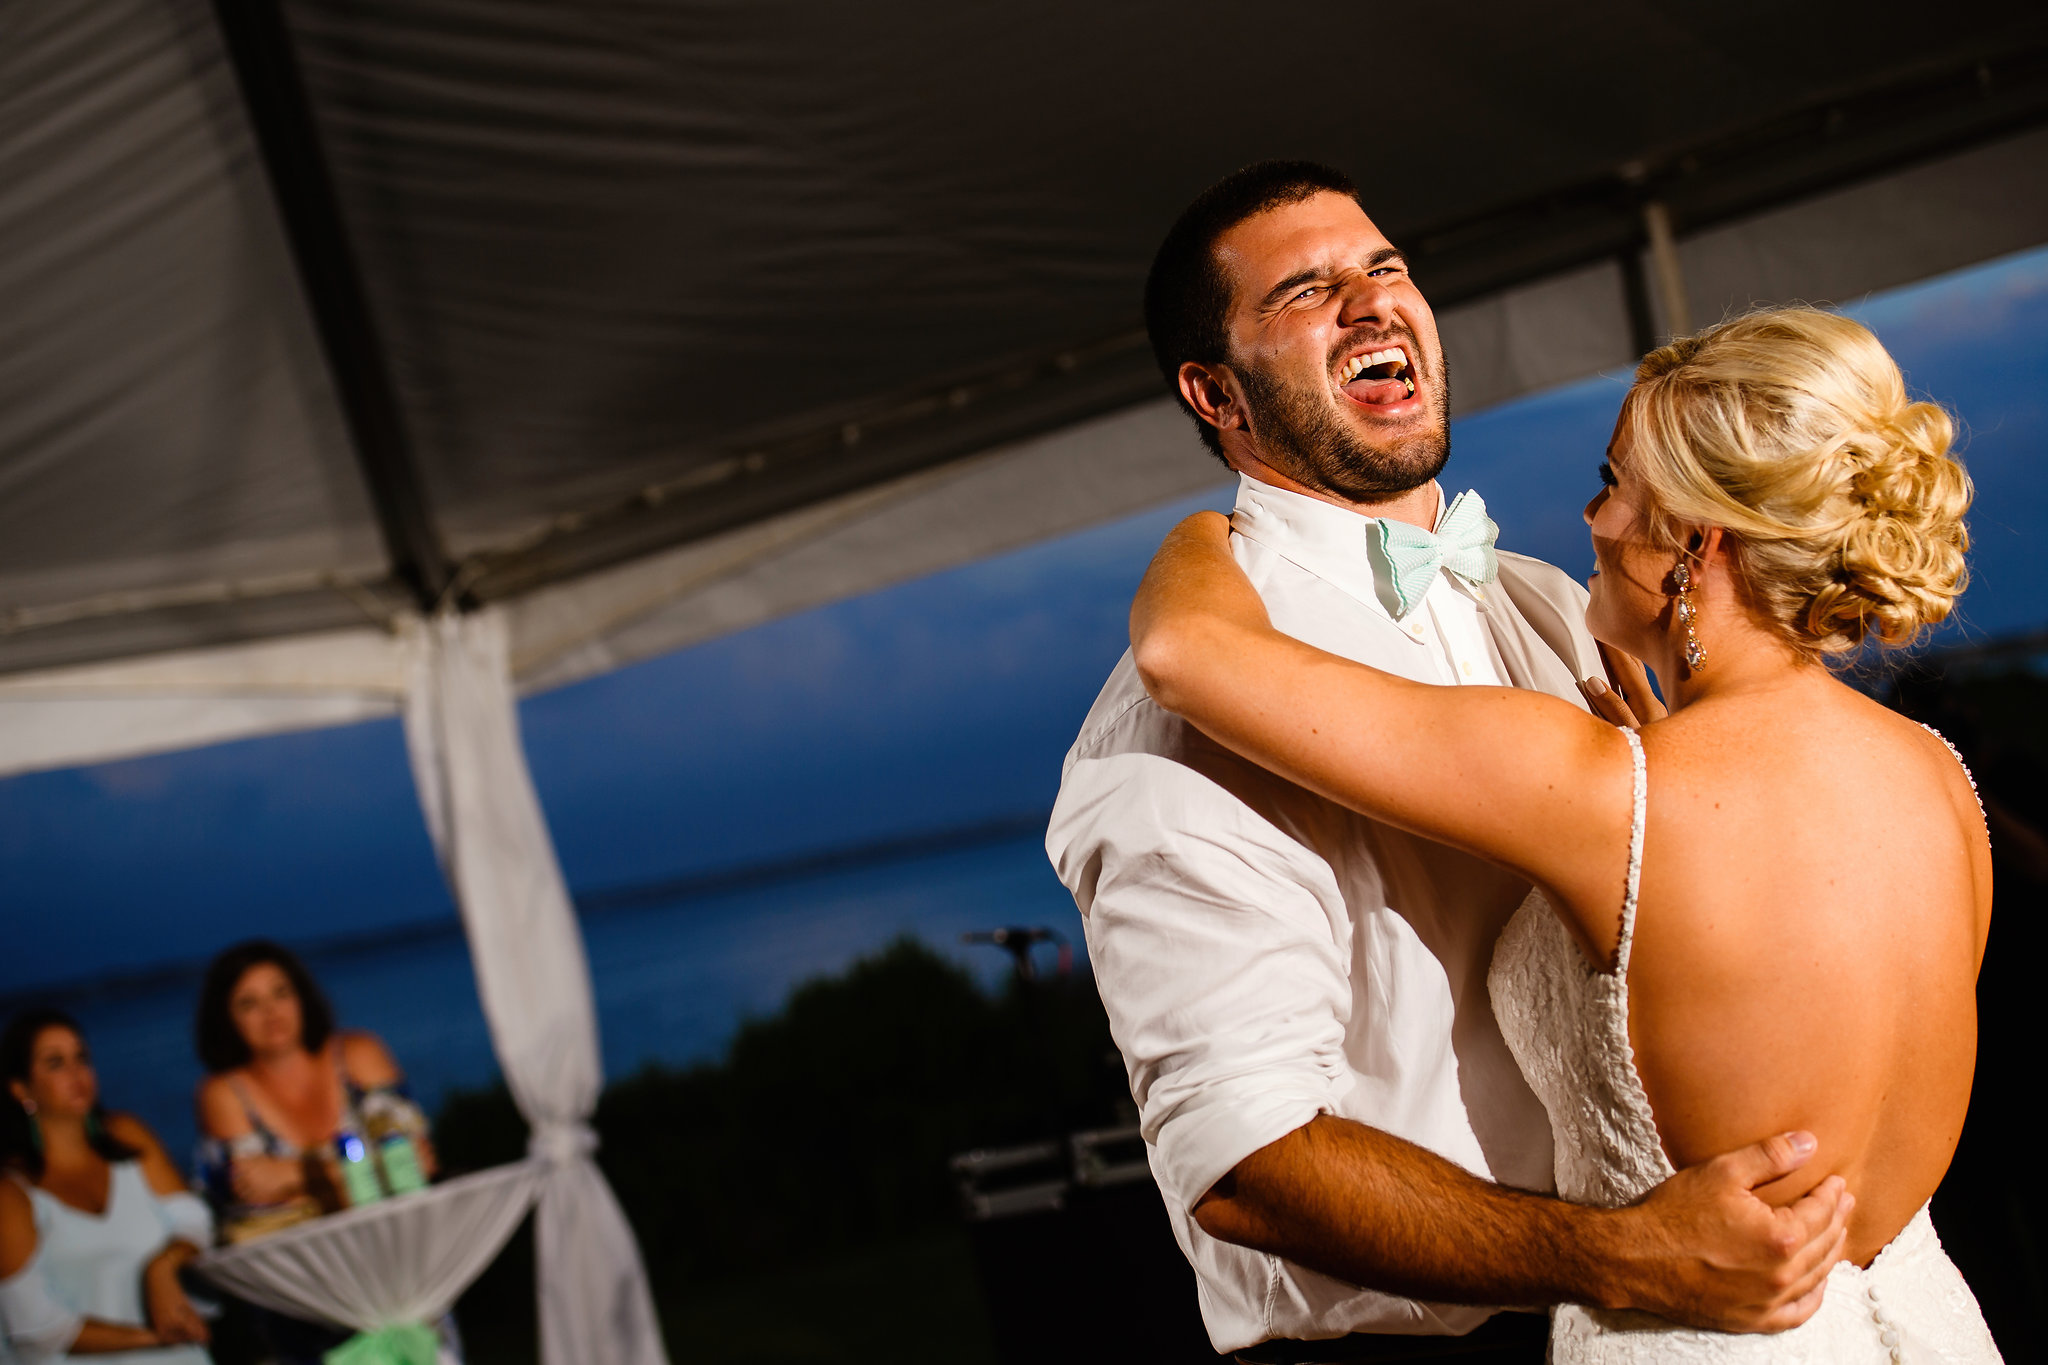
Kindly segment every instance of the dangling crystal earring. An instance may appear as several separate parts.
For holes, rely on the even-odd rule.
[[[1676,592],[1676,620],[1685,630],[1684,661],[1691,672],[1702,672],[1708,658],[1696,632],[1697,607],[1691,594],[1693,583],[1689,567],[1682,559],[1674,569],[1672,577]]]

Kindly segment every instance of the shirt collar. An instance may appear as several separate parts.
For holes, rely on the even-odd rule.
[[[1242,473],[1232,519],[1232,528],[1345,592],[1378,614],[1392,618],[1378,598],[1369,547],[1378,520],[1305,494],[1277,487]],[[1448,505],[1439,484],[1431,484],[1437,493],[1434,523],[1440,521]],[[1443,574],[1438,579],[1472,595],[1453,575]]]

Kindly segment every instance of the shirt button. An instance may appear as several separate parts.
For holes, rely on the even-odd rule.
[[[1473,676],[1473,667],[1469,661],[1461,661],[1460,666],[1462,674],[1467,677]]]
[[[1415,639],[1420,640],[1424,638],[1424,632],[1422,627],[1419,623],[1411,622],[1406,625],[1407,632]]]

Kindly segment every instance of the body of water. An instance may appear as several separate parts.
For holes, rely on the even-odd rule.
[[[1076,965],[1084,963],[1079,917],[1046,860],[1038,833],[1014,833],[961,847],[585,915],[583,924],[595,990],[606,1074],[616,1079],[650,1063],[680,1065],[716,1058],[744,1019],[777,1010],[794,985],[844,967],[899,934],[915,936],[995,985],[1010,971],[1008,957],[993,947],[962,944],[962,933],[1015,924],[1052,926],[1074,944]],[[344,1026],[370,1029],[383,1036],[406,1069],[416,1094],[432,1111],[451,1088],[489,1085],[498,1075],[464,939],[451,923],[392,943],[312,951],[308,958]],[[88,1032],[108,1105],[140,1114],[181,1155],[194,1143],[191,1095],[200,1075],[191,1044],[191,1017],[201,975],[196,968],[56,993],[52,999],[78,1016]],[[1048,971],[1054,959],[1048,947],[1039,962]]]

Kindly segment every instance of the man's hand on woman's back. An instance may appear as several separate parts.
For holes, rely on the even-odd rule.
[[[1811,1134],[1783,1134],[1677,1173],[1630,1208],[1616,1212],[1617,1238],[1610,1252],[1618,1270],[1614,1296],[1599,1302],[1647,1310],[1692,1326],[1735,1332],[1776,1332],[1801,1324],[1819,1308],[1828,1273],[1842,1256],[1854,1199],[1839,1176],[1829,1178],[1789,1206],[1774,1209],[1754,1191],[1799,1169],[1815,1150]]]

